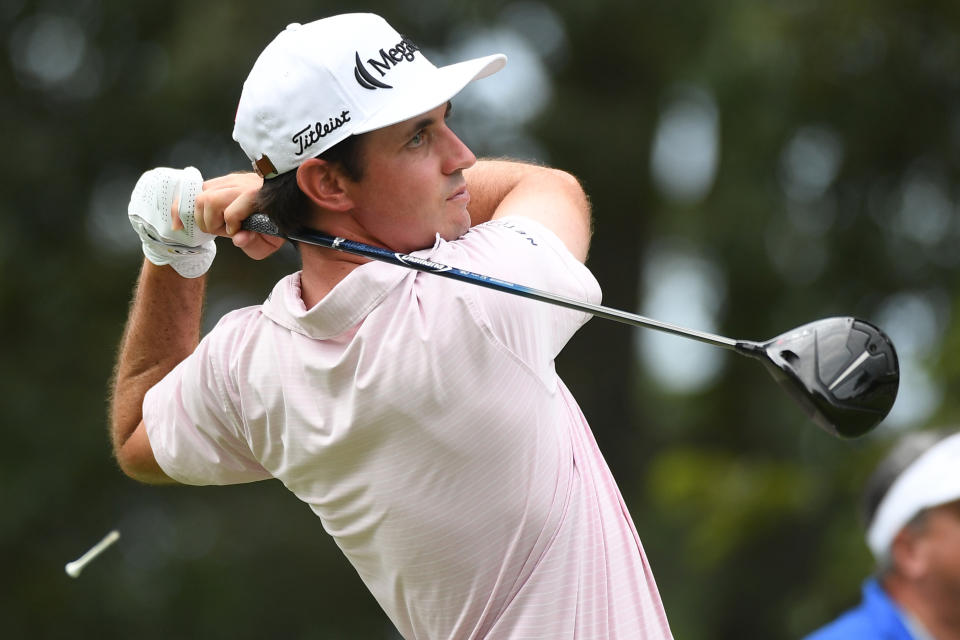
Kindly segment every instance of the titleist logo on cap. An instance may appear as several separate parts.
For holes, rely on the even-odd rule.
[[[349,116],[349,110],[343,110],[338,116],[328,118],[327,122],[317,122],[307,125],[300,130],[292,137],[291,141],[298,145],[298,150],[293,153],[298,156],[303,154],[305,150],[332,132],[338,129],[351,120]]]
[[[367,59],[367,64],[383,78],[390,69],[405,61],[413,61],[416,53],[421,49],[405,36],[400,42],[388,49],[381,48],[378,53],[380,54],[379,59],[373,58]],[[355,52],[355,78],[362,87],[371,90],[375,90],[379,88],[390,89],[394,87],[373,76],[361,59],[359,52]]]

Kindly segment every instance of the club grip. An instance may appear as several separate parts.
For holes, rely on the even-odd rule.
[[[241,229],[263,234],[281,237],[278,228],[266,214],[260,213],[254,213],[247,218],[242,222]]]

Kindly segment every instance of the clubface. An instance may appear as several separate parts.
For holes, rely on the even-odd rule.
[[[865,321],[849,317],[837,317],[819,320],[802,326],[746,350],[761,359],[777,381],[796,399],[807,414],[820,426],[831,434],[847,438],[858,437],[868,432],[886,416],[894,404],[899,384],[899,369],[897,356],[892,342],[880,329]]]

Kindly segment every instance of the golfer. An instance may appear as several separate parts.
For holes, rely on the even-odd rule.
[[[600,301],[599,286],[584,264],[592,231],[588,202],[576,179],[560,171],[507,161],[478,161],[447,125],[451,98],[470,82],[500,70],[506,59],[498,54],[437,69],[414,44],[374,14],[349,14],[288,27],[264,49],[244,84],[233,134],[257,171],[203,182],[196,169],[148,171],[137,182],[128,213],[146,254],[119,355],[112,404],[112,434],[118,464],[133,478],[150,483],[233,484],[276,478],[312,509],[404,638],[660,639],[671,636],[656,586],[630,515],[579,408],[554,369],[554,359],[588,315],[313,246],[298,246],[303,269],[280,280],[262,305],[231,311],[199,342],[204,273],[215,257],[214,235],[227,235],[251,257],[262,258],[277,249],[278,239],[239,230],[243,218],[261,209],[284,231],[305,227],[593,302]]]
[[[864,582],[862,603],[811,635],[807,640],[960,640],[960,432],[947,436],[937,432],[919,432],[907,435],[888,455],[871,476],[864,495],[864,512],[867,524],[867,542],[877,562],[876,575]]]

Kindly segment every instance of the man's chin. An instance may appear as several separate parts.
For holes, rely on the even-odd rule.
[[[448,242],[460,239],[468,232],[470,228],[469,225],[461,225],[457,227],[449,230],[445,233],[440,234],[442,239]]]

